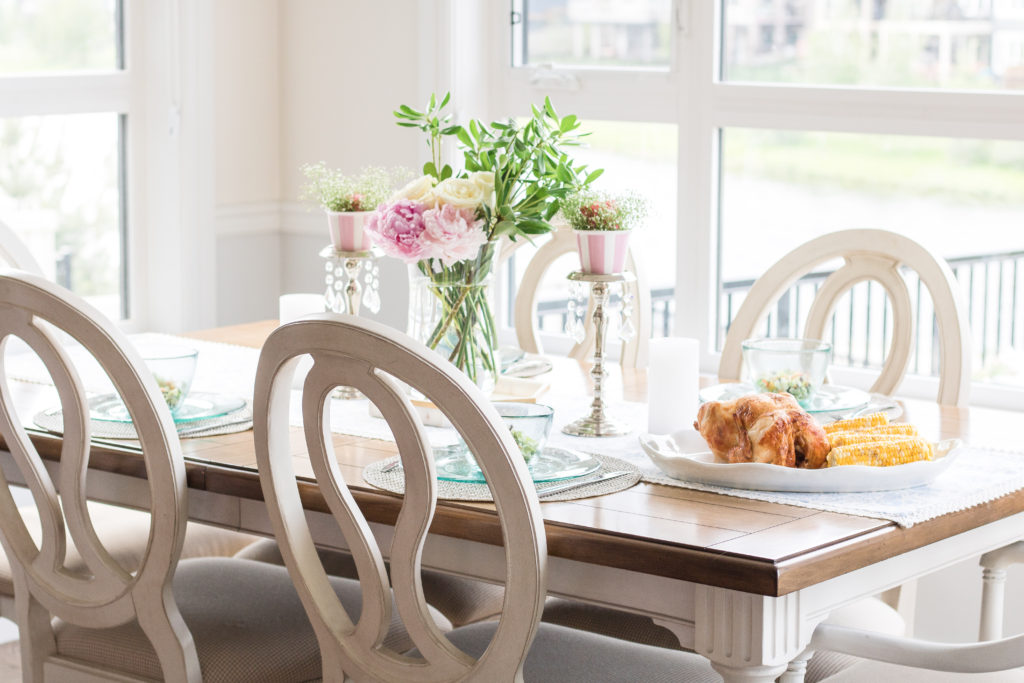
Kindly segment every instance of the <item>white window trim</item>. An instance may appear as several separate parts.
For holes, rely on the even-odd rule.
[[[128,273],[127,292],[131,314],[123,324],[124,328],[181,331],[214,325],[213,149],[212,27],[212,5],[202,0],[172,0],[160,3],[124,0],[125,70],[117,71],[36,74],[0,78],[0,116],[9,117],[107,112],[128,115],[126,175],[128,240]]]
[[[527,106],[551,94],[560,110],[574,113],[582,119],[675,123],[678,127],[678,221],[675,335],[697,337],[702,343],[702,370],[714,374],[720,357],[713,349],[718,275],[718,158],[719,129],[731,127],[991,139],[1024,140],[1024,94],[1012,92],[967,92],[754,84],[719,81],[721,3],[716,1],[672,0],[676,39],[669,71],[635,70],[615,72],[589,68],[515,68],[511,66],[510,2],[470,3],[469,20],[477,23],[453,30],[455,37],[473,33],[485,37],[468,48],[463,41],[450,45],[451,82],[457,103],[470,96],[475,104],[465,109],[473,116],[492,118],[528,111]],[[1004,405],[1011,394],[1016,407],[1024,407],[1024,392],[990,385],[974,385],[972,403]],[[913,376],[903,386],[910,394],[934,395],[937,380]],[[436,0],[447,7],[452,0]]]

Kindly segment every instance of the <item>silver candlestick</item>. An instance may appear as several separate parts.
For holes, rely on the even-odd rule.
[[[331,312],[343,314],[359,315],[361,307],[365,305],[368,310],[375,313],[380,311],[379,280],[379,272],[376,263],[377,254],[372,251],[341,251],[329,245],[320,251],[320,256],[325,259],[325,303]],[[333,395],[338,398],[349,399],[360,399],[363,395],[352,387],[341,387]]]
[[[626,435],[632,431],[629,425],[606,416],[603,395],[603,382],[607,375],[604,365],[604,349],[608,323],[606,311],[612,285],[633,282],[636,278],[634,274],[627,272],[605,275],[590,274],[576,271],[568,275],[569,281],[589,283],[594,306],[592,318],[595,328],[595,341],[593,365],[590,373],[594,383],[594,395],[590,414],[563,427],[564,433],[576,436],[601,437]]]

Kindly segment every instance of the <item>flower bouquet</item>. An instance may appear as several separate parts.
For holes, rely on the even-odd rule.
[[[586,273],[601,274],[612,274],[621,272],[624,266],[629,237],[633,228],[646,216],[647,208],[645,200],[632,193],[616,195],[588,190],[581,190],[571,194],[562,201],[561,209],[564,216],[575,232],[582,270]]]
[[[339,251],[356,252],[368,250],[369,245],[364,236],[364,224],[367,216],[386,200],[400,180],[409,177],[406,171],[367,167],[359,175],[348,176],[320,162],[303,166],[302,170],[308,181],[301,198],[306,199],[315,199],[327,213],[329,232],[332,246]]]
[[[485,124],[473,119],[465,127],[451,124],[451,116],[442,113],[449,100],[448,94],[439,102],[433,95],[423,113],[402,104],[395,114],[399,126],[421,129],[426,135],[432,158],[423,166],[423,174],[393,195],[367,220],[366,231],[385,253],[415,266],[418,276],[410,306],[411,333],[441,353],[488,391],[497,377],[497,334],[487,290],[497,255],[498,238],[506,236],[513,240],[551,231],[550,219],[558,212],[560,201],[574,190],[588,186],[602,171],[587,172],[585,166],[575,164],[562,148],[580,143],[576,116],[558,117],[549,99],[524,123],[513,120]],[[441,162],[442,139],[454,136],[465,167],[457,172]]]

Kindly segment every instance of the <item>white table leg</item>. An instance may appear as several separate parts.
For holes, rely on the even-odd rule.
[[[723,677],[726,683],[770,683],[785,672],[790,661],[798,657],[807,647],[816,624],[800,612],[799,592],[780,597],[768,597],[726,589],[702,586],[696,588],[695,623],[695,651],[711,660],[712,665]]]

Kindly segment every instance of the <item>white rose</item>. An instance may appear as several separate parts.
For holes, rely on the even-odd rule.
[[[410,182],[391,196],[391,201],[402,199],[406,199],[426,204],[433,205],[435,201],[434,192],[434,187],[435,179],[431,176],[425,175]]]
[[[483,203],[485,199],[484,191],[478,184],[468,179],[448,178],[437,185],[434,189],[434,195],[440,203],[450,205],[458,209],[475,209]]]
[[[495,202],[494,191],[494,173],[489,171],[477,171],[469,174],[469,180],[475,183],[482,189],[487,205],[493,207]]]

